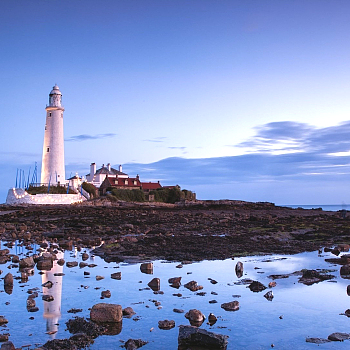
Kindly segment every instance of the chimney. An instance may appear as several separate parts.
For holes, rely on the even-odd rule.
[[[109,162],[107,165],[108,171],[111,171],[111,166]]]
[[[122,165],[119,165],[119,172],[122,172]]]
[[[139,180],[139,175],[137,173],[136,179]]]
[[[92,181],[94,176],[96,172],[96,165],[95,163],[91,163],[90,168],[90,181]]]

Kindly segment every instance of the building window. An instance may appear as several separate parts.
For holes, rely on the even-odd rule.
[[[49,147],[47,147],[47,152],[49,152]]]
[[[51,111],[49,114],[49,117],[53,116],[52,115]]]

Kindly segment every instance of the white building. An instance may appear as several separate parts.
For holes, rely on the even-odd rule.
[[[119,165],[119,170],[117,170],[111,167],[110,163],[108,163],[106,167],[103,163],[101,168],[97,170],[96,169],[96,165],[95,163],[91,163],[90,168],[90,173],[86,175],[86,178],[87,182],[92,184],[96,187],[99,188],[106,177],[123,178],[127,179],[129,176],[126,174],[122,172],[122,167],[123,166]]]
[[[65,185],[65,173],[64,150],[63,116],[64,109],[62,105],[62,95],[57,85],[55,85],[49,95],[49,104],[46,108],[46,120],[44,138],[41,173],[41,183],[45,185],[49,183],[55,185],[60,184]]]

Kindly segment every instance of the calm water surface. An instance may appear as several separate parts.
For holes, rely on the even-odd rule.
[[[173,308],[188,310],[194,308],[201,310],[207,316],[213,312],[219,319],[213,327],[204,322],[201,328],[230,336],[228,349],[269,349],[273,343],[276,349],[350,349],[350,341],[317,345],[304,342],[307,337],[327,338],[333,332],[350,332],[350,319],[340,314],[350,307],[350,299],[346,291],[349,281],[339,277],[339,267],[323,261],[330,253],[320,255],[316,252],[288,256],[257,256],[232,259],[221,261],[206,261],[185,265],[181,268],[177,268],[178,262],[154,261],[154,275],[141,274],[140,264],[106,263],[98,257],[91,257],[85,262],[97,264],[94,268],[71,268],[55,266],[53,270],[40,276],[37,269],[26,284],[15,279],[13,293],[7,295],[0,283],[0,315],[4,315],[9,321],[6,327],[0,327],[0,333],[10,333],[10,340],[18,347],[26,346],[33,349],[51,339],[62,339],[71,337],[64,323],[75,315],[66,312],[72,308],[84,309],[77,316],[89,318],[89,308],[100,302],[117,303],[124,307],[131,306],[136,313],[137,318],[123,319],[121,333],[111,336],[104,335],[97,338],[90,349],[117,349],[129,338],[140,338],[150,342],[141,349],[177,349],[178,325],[183,324],[190,324],[184,315],[173,312]],[[268,302],[263,296],[268,289],[259,293],[253,293],[244,285],[235,284],[241,279],[248,278],[262,282],[266,287],[271,280],[268,276],[272,274],[288,274],[305,268],[310,269],[329,269],[334,270],[335,279],[308,286],[298,283],[298,275],[276,280],[277,286],[271,289],[274,294],[274,299]],[[171,288],[167,282],[169,278],[182,276],[182,285],[194,279],[203,286],[204,296],[197,295],[182,286],[178,289]],[[30,314],[26,308],[27,291],[31,288],[39,288],[39,297],[35,300],[40,311]],[[54,282],[54,287],[48,292],[56,297],[52,303],[45,302],[41,299],[43,292],[42,283],[47,280]],[[154,294],[152,290],[146,289],[148,282],[154,277],[160,277],[162,294]],[[240,301],[240,309],[235,312],[224,311],[219,305],[234,300]],[[170,330],[159,330],[158,320],[175,320],[177,326]],[[65,251],[64,256],[66,261],[81,261],[81,252],[71,252]],[[235,266],[238,261],[243,261],[245,274],[239,280],[235,274]],[[2,271],[1,278],[9,271],[15,276],[20,276],[17,268],[8,269],[8,264],[0,265]],[[12,248],[12,253],[22,256],[28,253],[26,249],[17,245]],[[113,296],[109,299],[100,300],[101,290],[110,289]],[[112,280],[110,274],[118,271],[122,272],[122,280]],[[64,272],[64,277],[53,276],[53,272]],[[96,281],[96,275],[104,276],[104,280]],[[158,309],[154,302],[159,300],[162,308]],[[208,278],[215,279],[218,283],[213,285]],[[84,276],[84,270],[92,274],[88,277]],[[181,292],[182,297],[172,295]],[[215,298],[216,304],[208,303]],[[46,333],[56,331],[52,336]]]

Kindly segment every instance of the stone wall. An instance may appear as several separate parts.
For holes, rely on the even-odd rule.
[[[6,204],[10,205],[27,204],[39,205],[48,204],[56,205],[61,204],[71,204],[87,200],[80,194],[42,194],[30,195],[23,189],[15,188],[11,188],[13,189],[9,189],[6,201]]]

